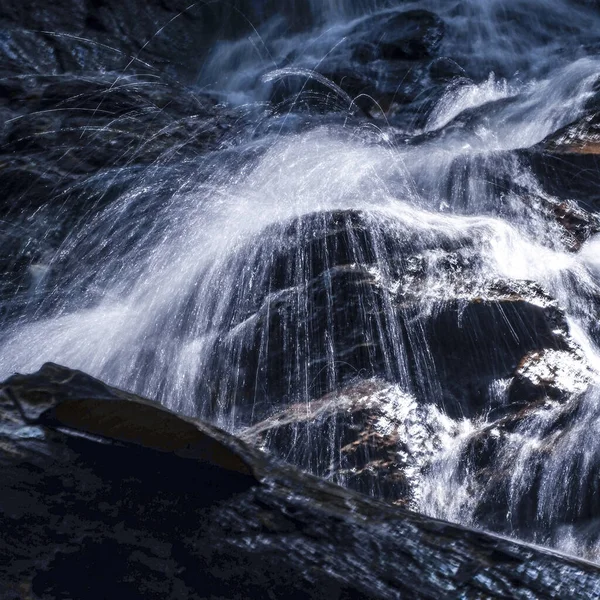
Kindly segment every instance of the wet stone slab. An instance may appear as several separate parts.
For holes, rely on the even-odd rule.
[[[272,598],[428,598],[485,597],[540,598],[595,597],[600,591],[600,572],[596,566],[414,514],[342,489],[279,464],[235,438],[205,424],[179,418],[152,403],[110,387],[82,373],[49,364],[33,376],[16,376],[4,383],[0,429],[0,520],[3,533],[0,543],[0,589],[3,598],[208,598],[262,597],[267,589]],[[214,454],[182,455],[181,448],[173,450],[173,431],[197,431]],[[234,456],[251,470],[252,475],[223,464],[222,456]],[[27,425],[15,407],[15,398],[32,424]],[[153,436],[134,437],[153,423]],[[194,448],[194,435],[186,446]]]

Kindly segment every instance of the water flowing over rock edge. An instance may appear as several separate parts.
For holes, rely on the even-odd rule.
[[[584,212],[597,210],[597,199],[589,194],[591,181],[598,172],[594,126],[564,131],[563,139],[552,139],[552,132],[588,110],[592,111],[598,70],[593,47],[588,55],[589,26],[597,17],[585,2],[538,0],[532,3],[512,2],[514,10],[502,11],[508,3],[497,0],[486,2],[473,1],[464,3],[465,8],[455,11],[434,0],[421,4],[442,15],[442,22],[428,11],[376,11],[381,3],[336,1],[326,2],[323,19],[316,18],[316,31],[306,31],[313,20],[302,24],[297,35],[280,41],[281,29],[273,27],[274,37],[267,30],[243,40],[229,40],[208,50],[214,66],[219,67],[221,60],[245,54],[250,57],[249,70],[240,67],[230,86],[218,93],[239,103],[248,99],[237,94],[249,77],[258,85],[250,93],[265,100],[267,120],[256,125],[252,118],[241,125],[259,132],[258,137],[271,135],[274,129],[283,132],[281,143],[271,147],[270,142],[256,152],[267,157],[251,183],[256,187],[247,198],[246,209],[235,213],[244,227],[257,214],[252,203],[266,191],[273,203],[266,207],[271,210],[281,200],[272,193],[277,186],[262,188],[257,182],[265,181],[289,160],[289,176],[280,180],[292,203],[298,190],[309,188],[310,194],[302,198],[298,211],[314,210],[315,196],[330,196],[316,192],[343,189],[349,170],[353,175],[362,172],[355,167],[372,167],[378,174],[389,174],[385,167],[393,151],[409,164],[408,179],[414,178],[420,185],[415,198],[408,193],[404,185],[390,195],[401,201],[410,195],[412,202],[399,212],[399,221],[422,219],[433,228],[449,225],[452,231],[481,213],[490,219],[479,232],[479,240],[499,235],[507,243],[495,254],[535,256],[534,260],[509,265],[504,271],[526,272],[522,279],[540,280],[557,299],[559,305],[590,334],[587,342],[598,340],[597,314],[598,298],[596,281],[597,261],[594,257],[597,242],[588,238],[598,230],[597,217]],[[193,291],[179,296],[179,316],[187,317],[189,299],[192,312],[198,308],[192,301],[206,297],[194,291],[199,277],[182,280],[178,290],[176,285],[163,296],[164,302],[155,303],[157,289],[172,282],[170,267],[187,254],[174,252],[170,244],[156,248],[150,234],[148,250],[159,258],[146,272],[163,270],[164,279],[159,278],[122,304],[111,305],[111,300],[129,292],[133,280],[140,279],[139,255],[119,252],[100,278],[97,266],[106,264],[104,258],[117,249],[119,239],[134,239],[144,228],[144,223],[155,221],[157,204],[172,200],[174,205],[183,199],[172,190],[183,192],[189,211],[167,213],[166,239],[174,223],[186,221],[198,206],[198,189],[190,182],[231,157],[231,138],[222,133],[235,125],[240,126],[240,117],[209,100],[169,81],[168,85],[148,85],[156,76],[150,63],[162,65],[171,75],[180,73],[175,56],[167,57],[165,53],[191,47],[188,27],[195,27],[199,21],[190,14],[177,15],[186,7],[168,1],[160,4],[169,8],[167,18],[175,17],[173,29],[167,28],[139,53],[138,49],[155,27],[156,15],[133,22],[127,10],[113,5],[113,10],[89,15],[77,11],[68,17],[76,27],[92,25],[99,35],[87,41],[59,32],[39,32],[39,21],[34,31],[12,31],[3,52],[20,51],[6,65],[32,70],[26,76],[4,81],[3,88],[9,107],[3,107],[10,116],[3,158],[12,167],[3,169],[11,196],[20,202],[7,202],[11,218],[30,201],[41,203],[32,210],[42,223],[32,225],[29,214],[21,215],[8,235],[7,271],[14,265],[14,239],[29,246],[18,252],[18,276],[24,275],[17,285],[31,303],[24,315],[18,312],[19,328],[9,317],[6,332],[13,335],[2,356],[3,373],[36,368],[45,360],[52,359],[90,370],[117,385],[156,397],[191,414],[197,410],[228,427],[243,415],[237,401],[231,414],[222,406],[233,397],[219,376],[216,383],[224,388],[214,394],[214,382],[201,375],[215,372],[211,369],[195,369],[202,350],[209,350],[202,335],[191,335],[182,343],[178,319],[172,320],[174,296],[171,292]],[[496,400],[506,391],[518,386],[532,404],[513,418],[504,414],[496,428],[491,422],[462,449],[469,454],[486,457],[500,446],[496,440],[519,439],[525,442],[517,448],[518,469],[513,469],[515,454],[504,452],[503,469],[491,469],[494,476],[501,475],[505,494],[492,512],[487,501],[479,512],[495,517],[493,526],[501,529],[536,520],[541,536],[557,521],[564,526],[564,518],[583,521],[584,536],[576,535],[571,549],[587,556],[597,555],[598,525],[585,520],[597,516],[598,506],[594,499],[597,465],[587,459],[595,450],[596,396],[590,393],[584,402],[578,394],[587,377],[587,367],[577,368],[581,356],[562,344],[535,348],[520,360],[516,374],[519,386],[507,385],[507,377],[496,378],[485,392]],[[490,469],[476,471],[484,476],[473,481],[460,480],[466,464],[448,460],[438,488],[446,488],[437,503],[439,507],[459,510],[442,513],[445,518],[471,523],[469,511],[447,502],[448,498],[468,499],[473,487],[490,474]],[[312,55],[276,55],[290,64],[271,73],[271,66],[245,50],[252,44],[260,46],[259,54],[301,45],[302,40],[312,41],[331,29],[331,16],[342,16],[341,25]],[[387,295],[390,282],[376,265],[369,264],[360,274],[362,289],[355,287],[354,306],[363,304],[367,287]],[[386,39],[380,49],[374,42],[371,27],[399,18],[401,24],[408,26],[408,38]],[[326,167],[320,172],[328,175],[338,167],[337,185],[319,187],[318,176],[305,182],[296,173],[315,172],[306,147],[313,149]],[[225,304],[231,304],[237,280],[225,269],[207,278],[209,288],[217,289]],[[341,128],[341,124],[361,127],[368,118],[373,142],[370,147],[348,142],[355,134],[340,133],[328,120]],[[328,389],[344,383],[345,373],[336,372],[336,362],[327,357],[323,363],[332,368],[322,370]],[[118,20],[125,31],[112,41],[124,54],[96,43]],[[351,282],[357,275],[350,269],[331,269],[320,282],[325,284],[331,281]],[[245,383],[241,367],[249,361],[229,361],[225,351],[224,373],[233,373],[233,383]],[[467,16],[475,26],[470,35],[459,41],[451,24]],[[86,217],[96,222],[97,212],[117,200],[104,216],[105,229],[97,228],[94,237],[85,226]],[[493,43],[481,44],[489,34],[497,41],[508,32],[515,32],[516,47],[498,48]],[[198,380],[208,387],[207,394],[196,395],[184,389],[175,395],[175,384],[190,382],[190,387],[195,387]],[[579,49],[569,47],[566,53],[559,53],[561,35],[572,35],[583,41]],[[120,259],[133,267],[115,288],[110,285]],[[199,233],[174,250],[181,250],[208,237],[206,229],[199,228]],[[432,177],[429,161],[421,170],[418,163],[430,158],[441,167],[441,177]],[[531,36],[524,34],[519,25],[523,13],[536,15],[529,21]],[[504,189],[513,181],[518,185],[514,194],[488,194],[489,188]],[[359,76],[353,79],[339,67],[348,57]],[[355,201],[374,181],[369,179],[350,193],[350,200]],[[272,395],[276,403],[298,391],[295,385]],[[449,47],[455,47],[458,62],[434,56],[437,52],[448,52]],[[527,77],[510,80],[511,69],[525,65]],[[431,84],[433,104],[422,104],[417,100]],[[355,335],[343,351],[364,350],[369,344],[358,344]],[[530,162],[532,170],[546,186],[531,185],[528,168],[522,168]],[[162,356],[162,367],[176,366],[169,382],[158,367]],[[561,397],[561,385],[573,383],[572,398]],[[205,161],[205,154],[214,152],[217,157],[206,168],[197,166]],[[507,330],[514,327],[520,313],[512,308]],[[247,165],[235,161],[223,180]],[[397,358],[396,348],[383,348],[384,359]],[[286,214],[287,205],[281,214],[273,213],[280,225],[292,214]],[[347,35],[355,36],[349,47],[334,37]],[[95,127],[88,127],[89,120],[79,118],[86,111],[94,116]],[[62,245],[63,235],[80,243],[69,248]],[[234,331],[230,356],[247,346],[236,344]],[[72,26],[59,18],[50,23],[58,29]],[[305,386],[301,390],[300,399],[308,404],[312,400]],[[273,368],[265,379],[276,384],[279,373]],[[367,304],[368,318],[377,318],[380,311]],[[215,186],[210,191],[220,194],[232,192],[230,188]],[[453,312],[457,326],[463,313],[459,304]],[[114,216],[129,212],[130,221],[120,223]],[[21,223],[28,228],[26,236],[14,235]],[[322,113],[327,113],[322,131],[309,131],[321,123]],[[10,315],[14,301],[11,297],[2,307]],[[500,375],[510,375],[514,366],[510,360]],[[144,311],[149,317],[142,324],[133,317]],[[46,309],[51,313],[48,323],[38,321]],[[382,187],[372,187],[372,196],[381,198]],[[209,414],[210,402],[217,396],[217,410]],[[34,10],[30,16],[22,12],[20,17],[38,19],[41,15]],[[58,240],[49,240],[55,233],[53,218],[58,221]],[[544,482],[545,497],[539,503],[536,497]],[[589,137],[583,144],[573,143],[573,136]],[[286,310],[286,297],[278,296],[279,308]],[[547,36],[548,25],[555,27],[557,38]],[[460,260],[446,261],[450,267],[462,268]],[[245,323],[252,324],[254,315],[246,315],[240,310]],[[298,355],[300,365],[309,365],[308,356]],[[400,389],[397,397],[411,400],[406,390]],[[37,254],[34,247],[49,241],[48,246]],[[148,139],[140,134],[139,127],[147,126]],[[382,369],[385,375],[395,372],[385,363]],[[350,111],[343,104],[356,95]],[[329,60],[321,63],[319,53],[327,52]],[[62,275],[66,288],[54,287]],[[582,375],[570,379],[571,366]],[[321,327],[319,333],[330,337],[331,330]],[[311,12],[319,13],[317,3],[310,3]],[[591,174],[581,185],[580,172]],[[539,306],[525,314],[544,313]],[[116,119],[121,128],[114,129],[108,126]],[[74,2],[87,11],[90,3]],[[568,24],[556,17],[569,14]],[[380,151],[389,141],[391,146],[388,153]],[[148,229],[159,239],[164,232]],[[312,377],[302,377],[300,383],[311,383]],[[235,187],[228,200],[237,200]],[[398,90],[396,78],[402,78],[403,86]],[[376,355],[372,366],[384,362]],[[479,48],[482,52],[466,52],[470,47]],[[94,254],[97,248],[106,250],[107,254]],[[436,383],[433,373],[428,371],[429,381]],[[488,75],[492,64],[498,75]],[[20,103],[20,96],[28,98],[26,106]],[[133,334],[133,340],[122,334],[127,330]],[[443,288],[446,278],[434,282]],[[252,401],[265,398],[251,393]],[[416,26],[416,39],[411,32],[411,24]],[[65,255],[68,268],[61,272]],[[383,326],[386,335],[396,331]],[[594,359],[594,349],[584,354]],[[508,500],[516,510],[506,510]],[[557,365],[563,376],[555,377]],[[335,42],[332,53],[326,45]],[[302,327],[306,322],[299,318],[296,322]],[[531,421],[534,428],[521,427]],[[421,134],[407,127],[413,124]],[[84,212],[84,226],[78,221]],[[406,176],[397,168],[395,175]],[[531,237],[535,238],[534,246],[528,243]],[[293,296],[287,307],[294,307]],[[558,58],[556,70],[551,62]],[[86,69],[98,71],[91,76]],[[54,112],[56,106],[67,110]],[[393,126],[384,126],[386,118]],[[489,187],[480,183],[489,179]],[[238,232],[233,226],[231,238]],[[117,69],[106,74],[103,69]],[[250,344],[250,354],[257,348]],[[302,278],[294,284],[304,285]],[[304,93],[297,95],[299,85]],[[295,257],[304,259],[301,251]],[[570,532],[565,537],[570,545]],[[493,485],[497,479],[487,478]],[[115,60],[107,60],[109,53]]]

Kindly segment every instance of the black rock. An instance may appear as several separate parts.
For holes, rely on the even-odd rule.
[[[216,41],[253,32],[253,27],[274,14],[274,8],[245,0],[211,3],[188,3],[183,0],[146,1],[122,3],[112,0],[60,0],[51,6],[42,0],[28,0],[21,2],[4,2],[0,16],[2,27],[0,42],[0,69],[41,74],[57,74],[99,70],[130,74],[150,68],[171,74],[190,83],[198,76],[203,61]],[[297,17],[301,11],[288,11]],[[198,61],[191,61],[190,56],[198,57]]]
[[[414,492],[412,479],[407,469],[418,469],[420,458],[408,448],[420,442],[405,435],[420,433],[422,422],[410,422],[410,418],[394,404],[396,390],[386,382],[376,379],[360,380],[307,404],[297,404],[281,409],[265,420],[243,431],[242,438],[293,465],[343,486],[400,505],[410,505]],[[425,419],[415,402],[412,417]]]
[[[209,381],[198,381],[200,398],[211,398],[221,409],[235,406],[240,425],[261,421],[274,407],[319,398],[356,378],[365,379],[376,377],[399,384],[425,402],[434,402],[450,415],[471,417],[490,407],[489,385],[496,379],[513,377],[522,358],[534,350],[568,348],[568,327],[558,305],[535,285],[525,282],[478,282],[478,261],[468,249],[474,243],[468,232],[456,239],[394,230],[390,225],[359,212],[348,211],[308,215],[283,227],[274,227],[263,234],[267,238],[274,236],[278,243],[266,244],[265,254],[247,254],[265,270],[262,279],[249,270],[239,271],[240,288],[246,290],[242,299],[232,299],[229,326],[221,332],[212,352]],[[447,282],[435,292],[428,288],[428,269],[445,275]],[[425,257],[435,250],[436,261],[428,264]]]
[[[580,208],[588,211],[597,212],[600,205],[600,120],[598,113],[592,113],[551,135],[532,149],[523,153],[534,171],[547,191],[560,199],[576,201]]]
[[[354,56],[359,61],[367,62],[381,58],[387,60],[409,60],[413,61],[434,57],[438,50],[444,34],[444,23],[437,15],[425,10],[411,10],[401,12],[393,11],[376,14],[364,20],[353,32],[361,41],[355,45]]]
[[[110,597],[178,599],[261,597],[267,591],[272,598],[309,598],[489,597],[538,598],[593,597],[598,590],[600,571],[593,565],[407,512],[353,493],[282,466],[228,434],[201,423],[182,420],[151,403],[109,387],[81,373],[48,364],[35,377],[17,376],[4,383],[0,456],[0,521],[3,533],[0,543],[0,589],[3,599],[105,598]],[[160,444],[171,445],[173,428],[192,426],[214,445],[251,467],[254,477],[209,461],[178,455]],[[149,447],[143,439],[124,441],[122,433],[146,429],[146,416],[138,424],[135,407],[144,407],[166,423]],[[72,409],[94,405],[98,415],[119,405],[122,418],[89,422],[102,427],[103,435],[90,435]],[[29,418],[39,414],[38,424],[25,424],[6,395],[15,396]]]
[[[289,76],[273,88],[271,99],[280,109],[287,110],[292,102],[295,110],[305,107],[314,112],[329,112],[358,109],[371,118],[380,119],[385,116],[388,121],[396,122],[397,108],[402,104],[404,112],[401,118],[417,119],[427,103],[432,105],[441,94],[450,77],[436,77],[436,82],[432,82],[429,69],[435,62],[444,32],[444,24],[440,17],[426,10],[382,10],[364,18],[344,31],[343,43],[324,56],[317,66],[303,63],[301,58],[289,56],[289,66],[302,67],[305,71],[315,69],[319,74],[340,88],[346,94],[344,98],[337,98],[320,78]],[[415,104],[408,116],[405,106]],[[348,106],[347,96],[353,102]]]

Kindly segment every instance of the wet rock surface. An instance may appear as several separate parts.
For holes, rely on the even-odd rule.
[[[8,80],[20,84],[9,97],[6,110],[9,116],[3,127],[0,145],[1,183],[6,194],[1,207],[1,217],[5,219],[25,211],[31,213],[52,201],[56,207],[70,208],[78,217],[86,212],[85,200],[91,205],[94,199],[81,197],[92,193],[93,183],[86,180],[112,169],[156,167],[218,149],[233,125],[236,116],[221,107],[210,97],[200,95],[143,77],[124,76],[119,80],[112,77],[69,78],[58,82],[51,77],[42,77]],[[95,210],[102,205],[102,198],[95,198]],[[103,189],[104,196],[110,197],[110,190]]]
[[[248,425],[242,436],[288,462],[347,487],[411,507],[422,506],[423,482],[450,446],[456,443],[461,471],[473,477],[472,518],[477,525],[519,535],[546,544],[550,539],[535,537],[545,527],[532,524],[538,485],[523,496],[530,509],[513,513],[509,527],[506,523],[513,473],[507,464],[519,460],[511,443],[550,407],[557,413],[548,419],[576,427],[569,417],[593,382],[594,374],[583,353],[571,337],[565,317],[557,302],[532,281],[473,280],[473,260],[465,240],[433,249],[422,235],[420,241],[382,226],[379,231],[364,214],[350,211],[315,215],[286,228],[281,254],[270,257],[273,266],[267,287],[272,293],[261,307],[259,298],[228,336],[227,352],[241,352],[241,364],[249,367],[243,381],[257,386],[237,389],[224,371],[219,380],[230,387],[219,398],[236,397],[237,426]],[[540,422],[540,464],[555,453],[551,440],[560,426],[546,428]],[[293,256],[300,245],[309,284],[298,286]],[[289,390],[309,380],[313,401],[297,403]],[[565,512],[553,522],[585,522],[590,510]],[[281,346],[285,332],[292,332],[299,340],[310,339],[310,345]],[[396,341],[382,336],[380,331],[396,331]],[[430,285],[429,273],[436,271],[438,287]],[[294,366],[306,364],[313,368],[299,374]],[[308,336],[300,328],[303,322],[312,327]],[[424,378],[424,373],[435,373],[436,380]],[[392,313],[395,322],[381,324]],[[251,348],[265,348],[257,357]],[[447,275],[440,284],[439,270]],[[286,363],[291,351],[297,358]],[[248,338],[247,327],[257,332]],[[304,228],[312,234],[303,238]]]
[[[242,437],[288,462],[341,485],[401,505],[417,509],[423,506],[423,482],[451,445],[456,444],[457,460],[464,477],[468,471],[473,481],[472,500],[473,519],[477,526],[519,536],[541,543],[551,543],[551,537],[540,535],[546,528],[536,521],[536,497],[542,481],[532,485],[529,493],[524,493],[522,503],[526,510],[512,511],[509,505],[510,489],[514,483],[512,465],[518,464],[520,448],[514,443],[518,436],[536,427],[539,443],[529,458],[542,470],[544,463],[560,459],[556,436],[560,435],[567,439],[577,428],[576,414],[582,410],[583,394],[591,385],[593,374],[580,352],[572,348],[568,350],[533,352],[526,356],[511,377],[500,384],[498,392],[503,401],[491,410],[485,405],[471,420],[451,419],[443,408],[421,402],[398,385],[376,379],[355,381],[347,386],[312,402],[280,409],[263,421],[242,431]],[[553,524],[581,523],[600,515],[591,494],[580,491],[584,496],[567,504],[561,513],[553,516]],[[506,523],[505,515],[511,511],[510,525]],[[588,508],[574,509],[575,505]]]
[[[563,128],[551,136],[542,143],[548,152],[554,152],[562,154],[596,154],[600,153],[600,116],[596,113],[592,113],[587,115],[580,120]]]
[[[361,38],[362,43],[357,45],[353,55],[360,61],[366,61],[375,60],[379,58],[391,60],[416,60],[433,57],[438,53],[440,44],[444,33],[444,23],[436,14],[423,10],[411,10],[409,11],[384,13],[367,19],[359,24],[353,32],[356,36]]]
[[[38,304],[57,282],[62,265],[56,265],[59,248],[76,227],[89,220],[122,193],[149,177],[155,190],[180,188],[180,178],[190,175],[185,163],[231,144],[245,114],[224,107],[213,95],[187,87],[199,75],[189,56],[206,56],[216,39],[250,27],[251,5],[246,6],[249,16],[243,16],[244,2],[214,5],[181,3],[177,0],[162,2],[123,3],[80,0],[63,0],[50,6],[36,0],[4,4],[0,16],[3,33],[0,37],[0,183],[3,193],[0,203],[0,293],[3,315],[16,318],[26,304]]]
[[[596,212],[600,205],[600,176],[600,117],[598,112],[588,112],[582,118],[551,135],[527,154],[533,169],[548,192],[560,198],[576,201],[581,209]]]
[[[272,454],[307,471],[343,486],[403,506],[414,507],[418,480],[441,444],[439,438],[442,413],[433,407],[420,405],[415,398],[404,392],[399,387],[379,379],[359,380],[308,404],[292,405],[242,432],[242,438]]]
[[[295,395],[307,392],[316,399],[353,380],[379,377],[392,383],[400,383],[424,402],[432,402],[452,417],[473,417],[485,409],[503,411],[502,401],[494,400],[489,389],[495,380],[514,377],[520,362],[533,351],[572,351],[568,327],[558,304],[534,283],[515,281],[479,281],[473,278],[475,256],[469,252],[469,232],[463,240],[449,240],[446,248],[439,239],[392,229],[360,212],[346,211],[305,216],[284,228],[274,228],[271,234],[281,236],[280,251],[263,259],[269,266],[265,280],[244,282],[246,302],[231,317],[231,327],[216,344],[211,372],[219,373],[212,385],[220,386],[202,394],[236,406],[238,425],[254,423],[266,416],[273,406],[295,402]],[[241,365],[233,379],[223,368],[231,356]],[[435,371],[436,382],[424,375]],[[430,284],[432,272],[436,278],[436,286]]]
[[[350,110],[358,110],[376,119],[395,123],[407,119],[406,114],[399,115],[398,107],[412,104],[415,117],[442,92],[445,84],[464,73],[454,61],[439,61],[440,44],[444,35],[444,22],[440,17],[426,10],[402,10],[394,9],[360,19],[344,33],[343,42],[315,66],[291,55],[287,66],[292,76],[294,67],[313,70],[338,86],[351,100]],[[317,77],[305,80],[296,76],[287,78],[275,86],[271,99],[283,109],[293,102],[296,109],[305,105],[314,110],[335,111],[335,94]],[[344,104],[344,99],[338,98],[338,104]]]
[[[16,69],[38,74],[71,72],[100,69],[110,71],[145,69],[149,65],[158,70],[165,70],[189,81],[199,75],[197,66],[189,61],[190,53],[204,58],[216,40],[233,36],[233,32],[252,31],[252,22],[258,22],[273,11],[261,11],[257,3],[241,0],[228,3],[187,3],[181,0],[166,0],[159,2],[132,2],[125,4],[112,0],[61,0],[50,7],[41,0],[27,0],[23,2],[5,3],[0,18],[3,28],[0,49],[3,69]]]
[[[488,597],[541,598],[592,597],[598,593],[600,577],[596,566],[431,519],[344,490],[280,465],[233,437],[200,422],[183,421],[154,404],[110,387],[81,373],[48,364],[34,376],[14,376],[2,387],[0,463],[2,469],[0,511],[2,525],[0,587],[3,598],[125,597],[132,598],[214,598],[257,597],[267,590],[272,598],[313,598]],[[160,444],[170,444],[170,429],[191,425],[217,448],[212,457],[179,456]],[[143,406],[169,423],[149,446],[142,439],[123,441],[123,433],[144,430],[148,415],[137,422],[138,411],[121,412],[129,404]],[[103,436],[89,436],[72,407],[92,405],[102,412],[120,407],[108,421],[102,421]],[[254,477],[218,465],[221,452],[235,456],[253,469]],[[38,417],[39,423],[25,424],[6,394],[16,396],[28,418]],[[70,429],[59,429],[69,420]]]

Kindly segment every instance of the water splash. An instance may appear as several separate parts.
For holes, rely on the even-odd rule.
[[[159,399],[176,410],[206,417],[231,430],[255,426],[284,405],[313,419],[317,402],[322,417],[358,399],[338,392],[357,378],[384,382],[383,388],[363,390],[358,396],[377,409],[376,433],[387,436],[391,428],[407,440],[406,471],[413,484],[412,506],[422,512],[472,525],[489,527],[598,559],[598,537],[590,504],[598,463],[598,353],[593,330],[600,287],[596,237],[575,254],[566,242],[563,227],[547,213],[559,201],[547,195],[515,150],[528,148],[583,114],[596,92],[600,60],[586,49],[600,17],[585,4],[560,0],[402,3],[401,10],[428,9],[442,16],[446,30],[441,50],[463,69],[426,113],[423,123],[356,122],[355,98],[326,76],[343,64],[355,65],[350,42],[354,31],[399,10],[388,3],[327,2],[309,4],[316,26],[287,35],[284,18],[269,20],[245,39],[217,44],[199,79],[232,104],[250,104],[251,126],[226,146],[175,168],[153,165],[141,173],[122,169],[135,183],[104,207],[81,219],[53,258],[31,266],[34,285],[29,306],[4,324],[0,376],[36,369],[47,359],[85,370],[121,387]],[[509,404],[513,366],[486,371],[474,396],[456,394],[436,355],[445,339],[433,343],[429,324],[437,319],[461,331],[470,305],[495,304],[493,315],[522,346],[519,376],[532,385],[556,385],[569,392],[568,403],[546,396],[516,420],[502,413]],[[315,441],[294,430],[286,456],[304,467],[344,483],[351,474],[335,472],[340,452],[334,426],[320,456],[309,455]],[[515,327],[516,317],[498,298],[513,297],[528,289],[529,318],[548,310],[557,318],[548,334],[555,346],[540,349]],[[300,112],[298,99],[316,80],[325,106],[343,114],[342,120]],[[263,117],[264,100],[277,100],[275,83],[293,74],[301,80],[284,110]],[[495,447],[494,477],[484,478],[471,456],[483,437]],[[469,333],[474,344],[493,335],[481,327]],[[484,515],[486,507],[506,507],[505,514]],[[98,175],[98,186],[117,175],[112,172]]]

